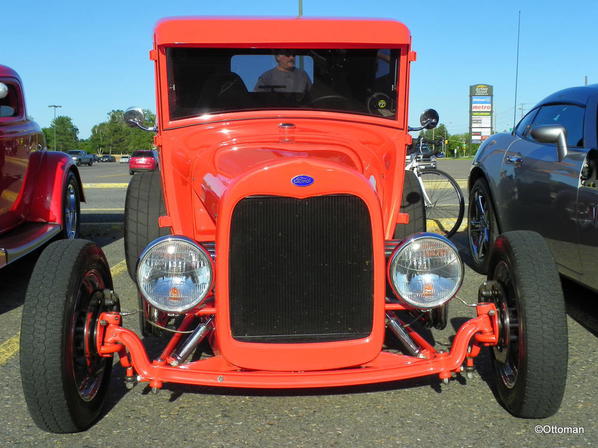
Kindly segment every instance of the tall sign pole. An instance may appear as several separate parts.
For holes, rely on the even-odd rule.
[[[516,61],[516,65],[515,88],[514,108],[513,125],[513,129],[515,128],[516,122],[517,101],[518,87],[518,82],[519,60],[520,36],[520,28],[521,10],[518,13],[518,25],[517,38]]]

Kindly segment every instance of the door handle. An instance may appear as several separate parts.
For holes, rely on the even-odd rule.
[[[523,159],[522,157],[517,155],[512,155],[514,156],[506,156],[505,160],[508,164],[509,163],[517,165],[521,165],[523,161]]]

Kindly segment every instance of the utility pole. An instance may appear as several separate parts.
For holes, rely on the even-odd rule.
[[[56,130],[56,112],[57,108],[61,108],[63,106],[59,105],[50,105],[47,107],[53,108],[54,110],[54,119],[53,123],[54,133],[54,150],[55,152],[57,147]]]

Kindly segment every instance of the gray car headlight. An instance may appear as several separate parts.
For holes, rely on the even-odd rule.
[[[177,236],[167,236],[158,239],[149,244],[140,257],[137,268],[137,280],[139,289],[147,301],[156,308],[163,311],[180,313],[190,309],[201,303],[211,290],[213,279],[213,270],[211,258],[207,251],[188,238]]]
[[[390,258],[388,266],[388,276],[389,282],[398,298],[417,308],[432,308],[442,305],[455,296],[462,283],[464,270],[462,261],[455,246],[447,239],[439,235],[428,233],[421,233],[408,238],[395,249]]]

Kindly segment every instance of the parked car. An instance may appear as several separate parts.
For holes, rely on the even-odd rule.
[[[69,154],[78,167],[83,164],[87,164],[88,166],[92,166],[94,161],[94,156],[82,150],[70,150],[66,153]]]
[[[84,200],[82,186],[78,171],[71,157],[62,152],[48,151],[42,132],[38,124],[28,118],[21,79],[17,73],[8,67],[0,65],[0,269],[39,248],[55,238],[75,238],[79,235],[80,221],[80,201]]]
[[[479,271],[486,271],[490,253],[495,239],[500,233],[515,230],[533,230],[540,233],[548,244],[561,274],[598,292],[598,270],[594,261],[598,254],[598,162],[597,123],[598,85],[562,89],[541,101],[524,116],[512,132],[492,136],[481,145],[474,159],[469,181],[470,196],[469,215],[469,246],[473,262]]]
[[[134,151],[129,161],[129,171],[131,175],[137,172],[151,171],[155,170],[158,166],[158,152],[155,150],[138,150]]]
[[[119,160],[119,163],[129,163],[130,157],[129,155],[122,155]]]
[[[24,395],[35,423],[49,432],[83,431],[96,421],[108,396],[113,353],[118,353],[128,388],[141,381],[157,392],[167,383],[264,389],[334,387],[434,376],[446,383],[463,369],[470,372],[482,347],[490,346],[495,365],[497,395],[506,410],[519,417],[540,418],[556,413],[563,395],[567,365],[564,303],[555,266],[533,264],[543,253],[541,236],[527,232],[502,235],[502,250],[494,252],[493,264],[501,268],[480,287],[480,303],[474,306],[476,315],[459,328],[450,348],[433,346],[422,334],[424,325],[441,329],[447,325],[447,305],[460,289],[465,270],[455,245],[442,236],[425,232],[425,209],[419,184],[412,173],[404,170],[409,131],[434,128],[439,114],[429,109],[420,116],[420,127],[408,128],[409,69],[415,58],[407,26],[391,20],[187,18],[159,21],[151,55],[157,75],[157,129],[146,128],[142,108],[128,109],[124,115],[127,124],[155,132],[161,169],[134,175],[128,186],[125,209],[124,238],[127,267],[138,288],[141,335],[164,339],[160,358],[152,362],[141,337],[124,325],[108,265],[100,247],[85,240],[49,246],[37,263],[31,281],[57,278],[43,290],[29,292],[25,300],[20,353]],[[276,64],[293,67],[296,59],[303,58],[306,72],[296,67],[296,79],[277,78]],[[67,275],[56,277],[56,258]]]
[[[101,160],[101,156],[97,154],[92,154],[93,162],[96,163],[100,162]]]
[[[100,159],[101,162],[116,162],[116,158],[114,156],[110,155],[102,155]]]

